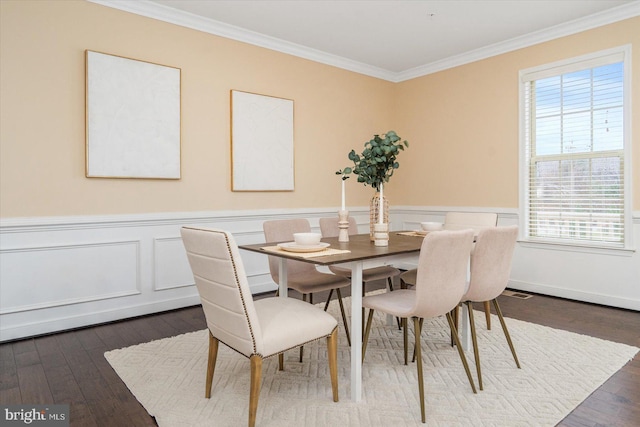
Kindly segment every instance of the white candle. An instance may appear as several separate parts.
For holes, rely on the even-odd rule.
[[[341,179],[342,185],[341,204],[341,210],[345,211],[345,180],[343,179],[342,181]]]
[[[380,187],[379,204],[379,222],[381,225],[384,221],[383,220],[384,213],[383,206],[383,185],[384,184],[380,183]]]

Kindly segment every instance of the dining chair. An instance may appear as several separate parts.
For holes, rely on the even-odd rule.
[[[334,403],[338,401],[337,356],[337,322],[335,318],[317,307],[293,298],[272,297],[253,301],[248,282],[238,248],[232,235],[222,230],[182,227],[181,234],[200,297],[209,333],[209,346],[205,390],[205,397],[210,399],[219,343],[221,342],[250,360],[251,371],[248,426],[255,425],[261,381],[262,360],[277,354],[279,358],[279,370],[283,370],[283,351],[326,337],[333,398]]]
[[[488,227],[493,227],[497,226],[498,217],[497,213],[471,212],[446,212],[445,219],[442,229],[449,230],[473,229],[476,235],[481,230]],[[401,286],[405,287],[410,286],[415,286],[416,280],[416,270],[412,269],[404,272],[400,275]],[[484,305],[487,329],[491,330],[490,306],[488,302]],[[453,318],[457,322],[457,315]]]
[[[400,270],[392,266],[381,266],[364,269],[362,272],[362,280],[363,284],[362,291],[362,295],[365,296],[365,284],[377,280],[386,280],[389,291],[394,291],[393,278],[401,274]],[[319,223],[321,231],[323,237],[338,237],[339,234],[338,217],[331,217],[327,218],[320,218]],[[351,269],[331,265],[333,266],[329,266],[330,271],[337,275],[351,279]],[[349,217],[349,223],[348,234],[353,235],[358,234],[357,223],[354,217]],[[331,290],[329,297],[331,299]],[[364,317],[364,308],[363,310],[363,319]]]
[[[374,311],[381,311],[402,319],[404,328],[404,358],[407,365],[407,347],[408,337],[407,318],[413,318],[417,364],[418,382],[422,422],[426,422],[425,414],[423,368],[421,352],[421,328],[423,319],[445,315],[457,345],[457,349],[473,392],[477,393],[466,358],[459,342],[458,334],[450,312],[458,305],[466,289],[467,271],[474,234],[472,230],[461,230],[459,231],[445,231],[427,234],[422,243],[418,263],[416,285],[414,289],[402,289],[392,292],[363,297],[362,305],[369,309],[363,345],[363,361],[365,355],[373,318]]]
[[[348,345],[351,346],[349,329],[340,289],[345,287],[349,287],[351,283],[348,278],[330,273],[319,272],[314,265],[310,263],[292,260],[287,260],[287,280],[288,288],[293,289],[302,294],[304,301],[309,294],[309,302],[313,304],[313,293],[325,291],[336,291],[347,338]],[[272,220],[263,222],[263,230],[267,242],[284,242],[293,241],[293,234],[300,232],[310,232],[311,228],[307,219],[287,219],[283,220]],[[272,256],[268,257],[270,273],[273,281],[279,284],[279,258]],[[331,298],[328,298],[323,308],[326,312]],[[302,361],[304,347],[300,347],[300,361]]]
[[[470,277],[468,289],[461,300],[468,308],[474,354],[480,390],[483,390],[483,385],[477,338],[473,313],[473,302],[481,302],[485,303],[492,301],[517,367],[520,368],[520,364],[497,299],[507,286],[511,269],[511,263],[518,232],[518,226],[486,228],[480,231],[470,258]]]

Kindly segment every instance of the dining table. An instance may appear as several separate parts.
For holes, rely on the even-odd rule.
[[[349,240],[345,242],[340,242],[337,237],[323,238],[322,242],[330,245],[317,253],[309,252],[295,252],[284,250],[278,245],[292,242],[272,242],[253,244],[239,245],[240,249],[277,257],[279,261],[279,297],[287,297],[287,260],[292,260],[310,263],[320,266],[338,265],[351,269],[351,360],[350,373],[351,399],[356,402],[362,400],[362,291],[363,287],[362,276],[363,269],[383,265],[389,265],[401,262],[417,263],[424,235],[406,232],[389,232],[388,246],[376,246],[368,234],[349,235]],[[462,318],[460,324],[461,341],[463,348],[467,348],[470,341],[470,335],[468,329],[468,314],[463,303]]]

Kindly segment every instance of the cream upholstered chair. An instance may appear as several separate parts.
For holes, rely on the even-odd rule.
[[[477,302],[487,303],[492,300],[517,367],[521,367],[500,308],[497,299],[507,286],[511,269],[511,263],[518,232],[518,226],[508,226],[483,229],[478,234],[475,246],[472,252],[470,261],[471,271],[468,290],[461,300],[468,305],[474,353],[479,385],[479,389],[483,389],[481,369],[472,303]]]
[[[293,289],[302,294],[305,301],[308,293],[310,303],[313,303],[313,293],[316,292],[336,290],[339,304],[348,342],[350,346],[350,337],[347,319],[344,309],[340,288],[350,286],[350,280],[342,276],[318,271],[313,264],[294,260],[287,260],[287,280],[288,288]],[[305,219],[268,220],[262,224],[266,242],[281,242],[292,241],[294,233],[311,231],[309,222]],[[269,263],[270,273],[274,282],[279,283],[279,261],[277,257],[269,256]],[[327,299],[324,309],[327,310],[330,299]],[[301,346],[300,351],[300,361],[302,361],[303,351]]]
[[[328,355],[333,395],[333,401],[338,402],[337,363],[337,320],[317,307],[295,299],[275,297],[253,301],[241,258],[236,244],[231,234],[221,230],[182,227],[180,231],[201,300],[209,332],[209,349],[205,397],[210,398],[219,342],[222,342],[239,353],[250,359],[251,371],[249,414],[249,427],[255,424],[261,380],[262,359],[279,354],[280,371],[283,367],[282,351],[322,338],[327,337]]]
[[[412,317],[414,321],[415,342],[422,423],[426,422],[425,415],[423,374],[420,340],[422,319],[445,315],[457,344],[457,348],[473,392],[477,392],[464,353],[461,348],[457,332],[450,313],[459,303],[466,290],[467,270],[473,239],[473,230],[461,230],[459,231],[443,231],[427,235],[422,242],[417,271],[417,283],[414,289],[403,289],[392,292],[364,297],[362,303],[369,311],[363,346],[363,361],[365,354],[374,311],[381,311],[403,319],[405,348],[405,365],[407,361],[407,318]]]
[[[394,291],[393,284],[393,278],[400,275],[400,270],[392,266],[380,266],[364,269],[362,272],[362,279],[363,285],[369,282],[386,279],[390,291]],[[329,218],[319,218],[319,224],[323,237],[338,237],[339,233],[338,221],[339,217],[333,217]],[[330,271],[337,275],[349,278],[351,278],[351,269],[335,266],[329,266]],[[349,226],[348,231],[349,235],[353,235],[358,234],[357,225],[356,221],[354,217],[349,217]],[[362,294],[365,295],[365,287],[363,286]]]
[[[493,227],[497,226],[498,214],[496,213],[460,212],[448,212],[445,216],[445,220],[443,226],[444,230],[452,230],[473,229],[476,235],[481,230],[488,227]],[[416,282],[416,270],[414,269],[402,273],[400,276],[402,287],[409,285],[414,286]],[[488,302],[484,305],[487,328],[491,330],[490,306]]]

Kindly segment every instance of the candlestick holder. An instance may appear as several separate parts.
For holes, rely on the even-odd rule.
[[[374,223],[374,246],[388,246],[389,237],[388,228],[388,223]]]
[[[348,234],[349,227],[349,210],[339,210],[338,213],[339,220],[338,223],[339,232],[338,239],[339,242],[349,242],[349,232]]]

